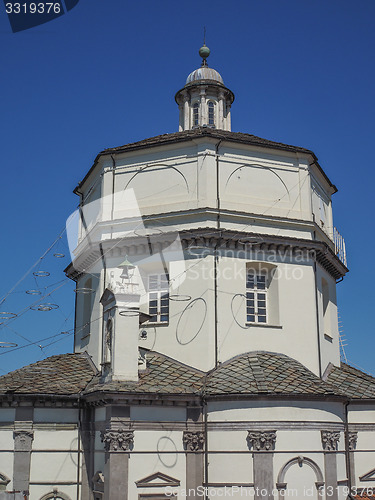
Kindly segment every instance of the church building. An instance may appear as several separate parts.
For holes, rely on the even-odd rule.
[[[375,486],[375,378],[341,362],[335,285],[348,273],[344,241],[333,223],[332,196],[337,190],[311,150],[231,131],[231,113],[235,97],[218,72],[206,64],[210,50],[204,45],[200,50],[201,66],[188,75],[185,85],[174,95],[179,111],[179,131],[103,150],[74,191],[81,201],[77,219],[77,239],[66,275],[76,282],[74,353],[53,356],[0,377],[0,499],[56,500],[150,500],[221,497],[278,500],[284,498],[339,500],[350,498],[372,498],[370,490]]]

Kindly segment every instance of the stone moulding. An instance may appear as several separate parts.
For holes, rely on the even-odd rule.
[[[188,451],[195,452],[203,450],[205,439],[204,432],[199,431],[199,432],[184,431],[183,436],[183,442],[185,450]]]
[[[275,449],[276,437],[276,431],[253,431],[249,430],[247,438],[248,443],[251,448],[256,451],[271,451]]]
[[[321,438],[322,442],[323,450],[328,451],[336,451],[338,446],[338,444],[340,437],[340,432],[335,432],[323,430],[321,432]]]
[[[101,440],[104,444],[105,451],[110,452],[127,452],[133,450],[134,440],[134,431],[130,431],[125,429],[108,429],[104,431],[101,431]]]

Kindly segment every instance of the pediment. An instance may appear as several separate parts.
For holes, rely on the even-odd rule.
[[[375,481],[375,469],[372,469],[372,470],[365,474],[360,477],[360,481]]]
[[[171,486],[175,487],[181,485],[179,480],[160,472],[158,472],[137,481],[136,482],[137,487],[162,487]]]

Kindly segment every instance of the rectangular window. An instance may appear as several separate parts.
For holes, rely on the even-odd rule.
[[[258,274],[253,271],[247,271],[246,294],[246,322],[249,323],[253,322],[260,323],[267,323],[267,278],[266,274]]]
[[[169,321],[169,276],[164,274],[160,275],[150,275],[148,279],[149,306],[150,322],[159,323],[165,323]]]

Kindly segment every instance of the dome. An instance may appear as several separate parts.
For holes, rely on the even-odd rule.
[[[206,66],[203,66],[199,68],[190,73],[188,77],[187,76],[186,84],[188,84],[196,81],[205,80],[209,80],[218,82],[222,84],[224,84],[223,80],[220,74],[215,70]]]

